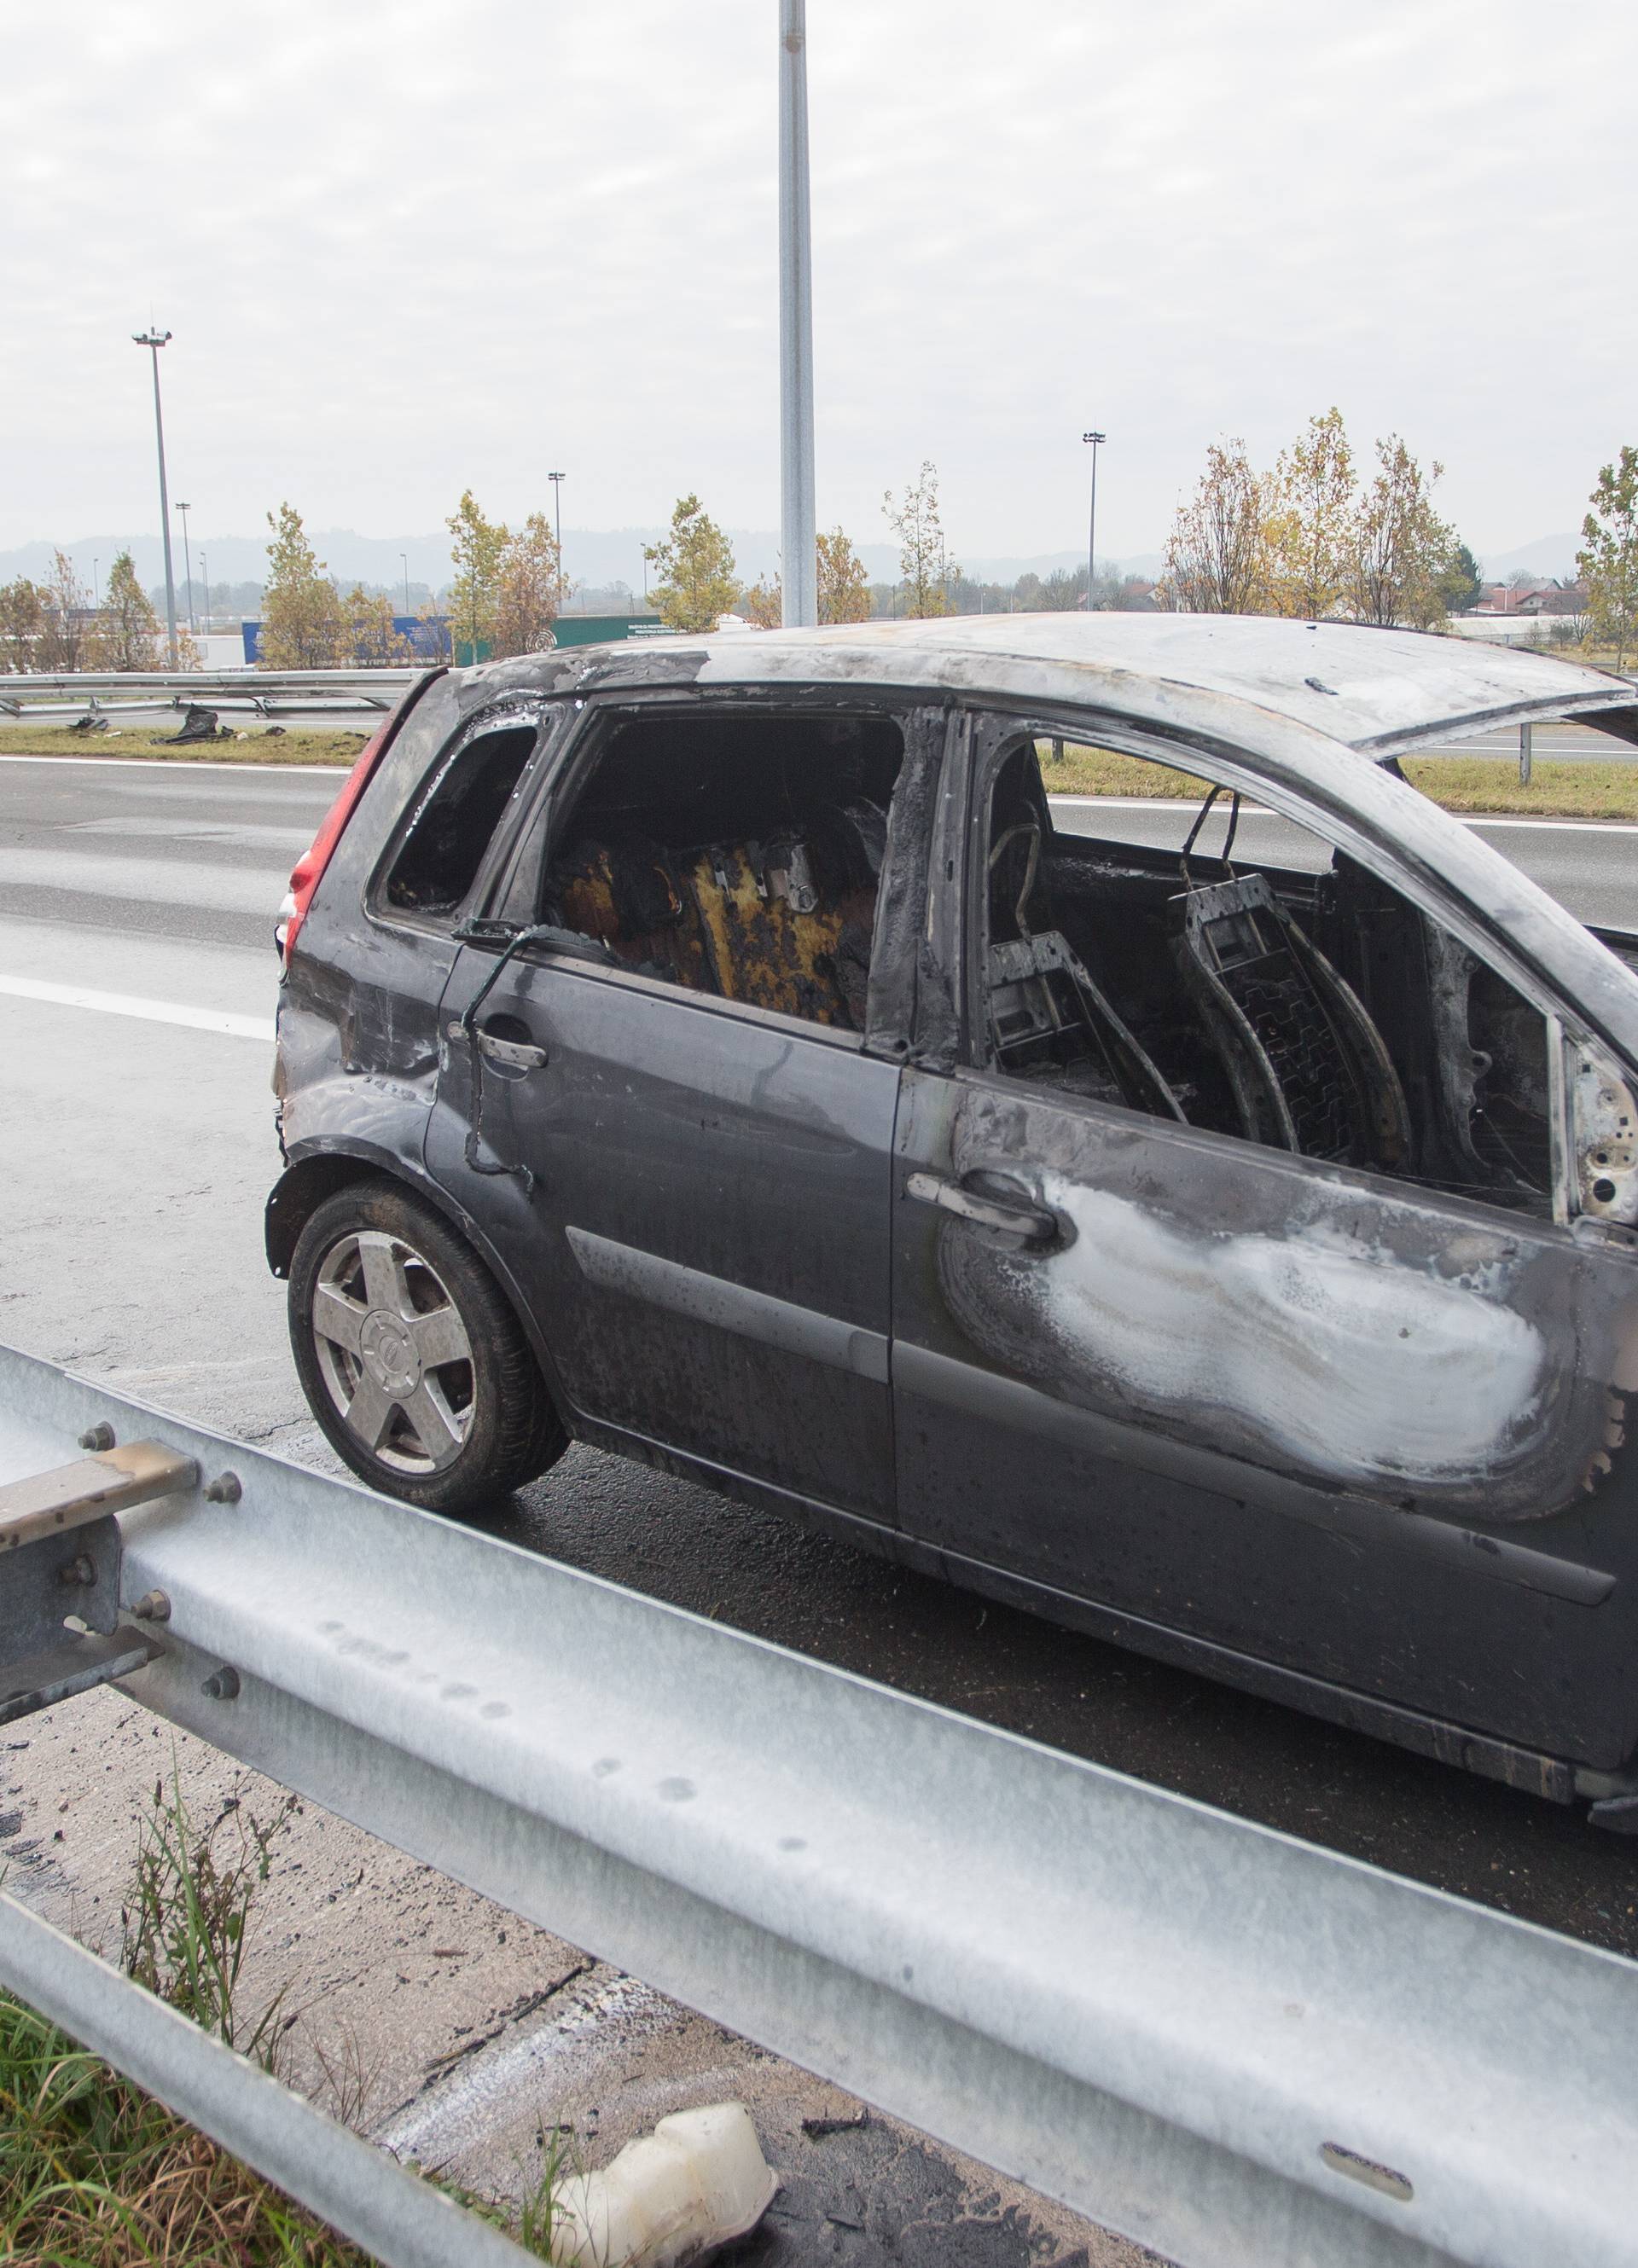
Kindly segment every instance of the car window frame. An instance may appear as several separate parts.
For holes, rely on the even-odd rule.
[[[461,718],[435,752],[404,801],[369,873],[364,893],[364,917],[373,927],[446,939],[485,901],[493,868],[513,838],[520,813],[530,803],[534,783],[550,743],[549,703],[536,692],[519,691],[504,696],[491,706]],[[534,729],[535,742],[484,847],[472,881],[457,906],[437,913],[391,905],[386,895],[390,877],[415,828],[451,770],[470,745],[491,733],[525,727]]]
[[[516,957],[533,967],[550,968],[811,1037],[848,1050],[903,1061],[911,1055],[917,1010],[915,987],[882,987],[885,925],[907,895],[919,928],[930,888],[928,842],[905,841],[895,825],[903,786],[917,756],[926,762],[927,738],[936,742],[938,765],[943,764],[948,733],[948,703],[922,690],[882,688],[875,699],[860,688],[780,685],[694,691],[672,685],[561,696],[552,704],[566,724],[525,769],[531,785],[527,804],[491,863],[487,888],[473,893],[474,911],[512,928],[536,918],[540,878],[612,731],[622,718],[718,711],[891,717],[904,733],[904,751],[890,806],[889,836],[873,928],[866,1030],[853,1033],[776,1010],[694,990],[559,946],[525,945]],[[499,950],[502,939],[470,940],[480,948]]]
[[[1608,1062],[1609,1046],[1587,1030],[1570,1005],[1464,910],[1463,898],[1394,861],[1383,848],[1339,814],[1258,769],[1250,751],[1222,751],[1151,726],[1065,709],[1011,707],[992,701],[970,704],[963,762],[965,851],[958,865],[963,884],[951,930],[959,975],[962,1038],[959,1063],[967,1074],[1000,1082],[1009,1079],[983,1052],[985,1029],[981,929],[987,896],[984,876],[990,806],[1001,769],[1022,741],[1075,737],[1092,745],[1157,762],[1253,799],[1348,856],[1445,930],[1543,1017],[1546,1028],[1552,1152],[1552,1216],[1540,1227],[1594,1229],[1638,1248],[1638,1233],[1587,1211],[1580,1187],[1569,1058],[1579,1054]],[[1147,1114],[1121,1105],[1064,1096],[1064,1107],[1117,1111],[1137,1125],[1152,1123]],[[1326,1167],[1363,1176],[1374,1187],[1401,1186],[1371,1167]],[[1246,1137],[1194,1128],[1199,1138],[1248,1147]],[[1481,1197],[1451,1198],[1496,1213]]]

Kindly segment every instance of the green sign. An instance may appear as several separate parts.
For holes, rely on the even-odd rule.
[[[589,644],[623,640],[634,637],[669,636],[674,634],[653,615],[559,615],[554,625],[555,644],[559,648]]]

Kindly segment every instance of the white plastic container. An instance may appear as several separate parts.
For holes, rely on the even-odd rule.
[[[653,2134],[631,2142],[602,2172],[566,2178],[557,2188],[550,2257],[558,2268],[679,2268],[707,2258],[719,2247],[748,2233],[762,2217],[778,2189],[778,2178],[764,2159],[752,2120],[743,2103],[729,2102],[671,2115],[659,2122]]]

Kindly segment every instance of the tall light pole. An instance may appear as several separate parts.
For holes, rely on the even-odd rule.
[[[410,615],[410,607],[407,554],[401,552],[401,563],[403,571],[404,596],[404,612],[406,619]]]
[[[190,633],[196,631],[197,627],[194,604],[191,575],[191,554],[189,545],[188,516],[190,507],[188,504],[179,502],[175,508],[181,516],[188,615]]]
[[[786,627],[815,625],[818,618],[815,472],[809,166],[807,91],[805,0],[780,0],[778,200],[780,299],[782,622]]]
[[[1083,444],[1090,444],[1093,451],[1092,460],[1088,545],[1088,578],[1086,609],[1090,613],[1095,606],[1094,591],[1096,577],[1096,524],[1097,458],[1098,448],[1107,438],[1102,431],[1083,431]]]
[[[563,570],[561,520],[561,485],[565,476],[564,471],[550,471],[548,475],[554,490],[554,505],[557,568],[558,600],[560,608],[564,586]]]
[[[100,611],[100,558],[93,556],[93,609]]]
[[[202,546],[201,556],[203,592],[202,598],[202,614],[206,633],[210,633],[210,588],[208,571],[208,554]]]
[[[161,505],[161,522],[166,576],[167,634],[169,667],[174,672],[179,666],[176,615],[165,456],[158,351],[173,337],[169,330],[162,335],[152,329],[147,334],[132,335],[134,342],[151,350],[156,431]]]

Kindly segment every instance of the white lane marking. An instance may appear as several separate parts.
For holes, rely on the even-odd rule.
[[[112,1013],[269,1042],[275,1038],[275,1020],[100,990],[87,987],[0,975],[0,995]]]
[[[1638,833],[1638,822],[1561,820],[1525,816],[1450,813],[1461,824],[1476,828],[1521,828],[1539,831],[1575,831],[1597,833]],[[1199,805],[1196,799],[1100,797],[1096,795],[1049,793],[1049,803],[1135,811],[1154,809],[1176,814],[1196,810]],[[1279,816],[1263,806],[1243,804],[1242,818],[1272,818]],[[1286,821],[1287,825],[1298,826],[1300,822]]]
[[[1539,831],[1562,831],[1603,833],[1638,833],[1638,823],[1611,821],[1580,821],[1494,815],[1451,814],[1465,825],[1479,828],[1524,828]]]
[[[260,763],[186,759],[92,757],[76,755],[44,756],[0,752],[0,762],[40,764],[56,768],[90,766],[142,770],[172,775],[200,771],[332,777],[351,770],[351,762],[337,765]]]

